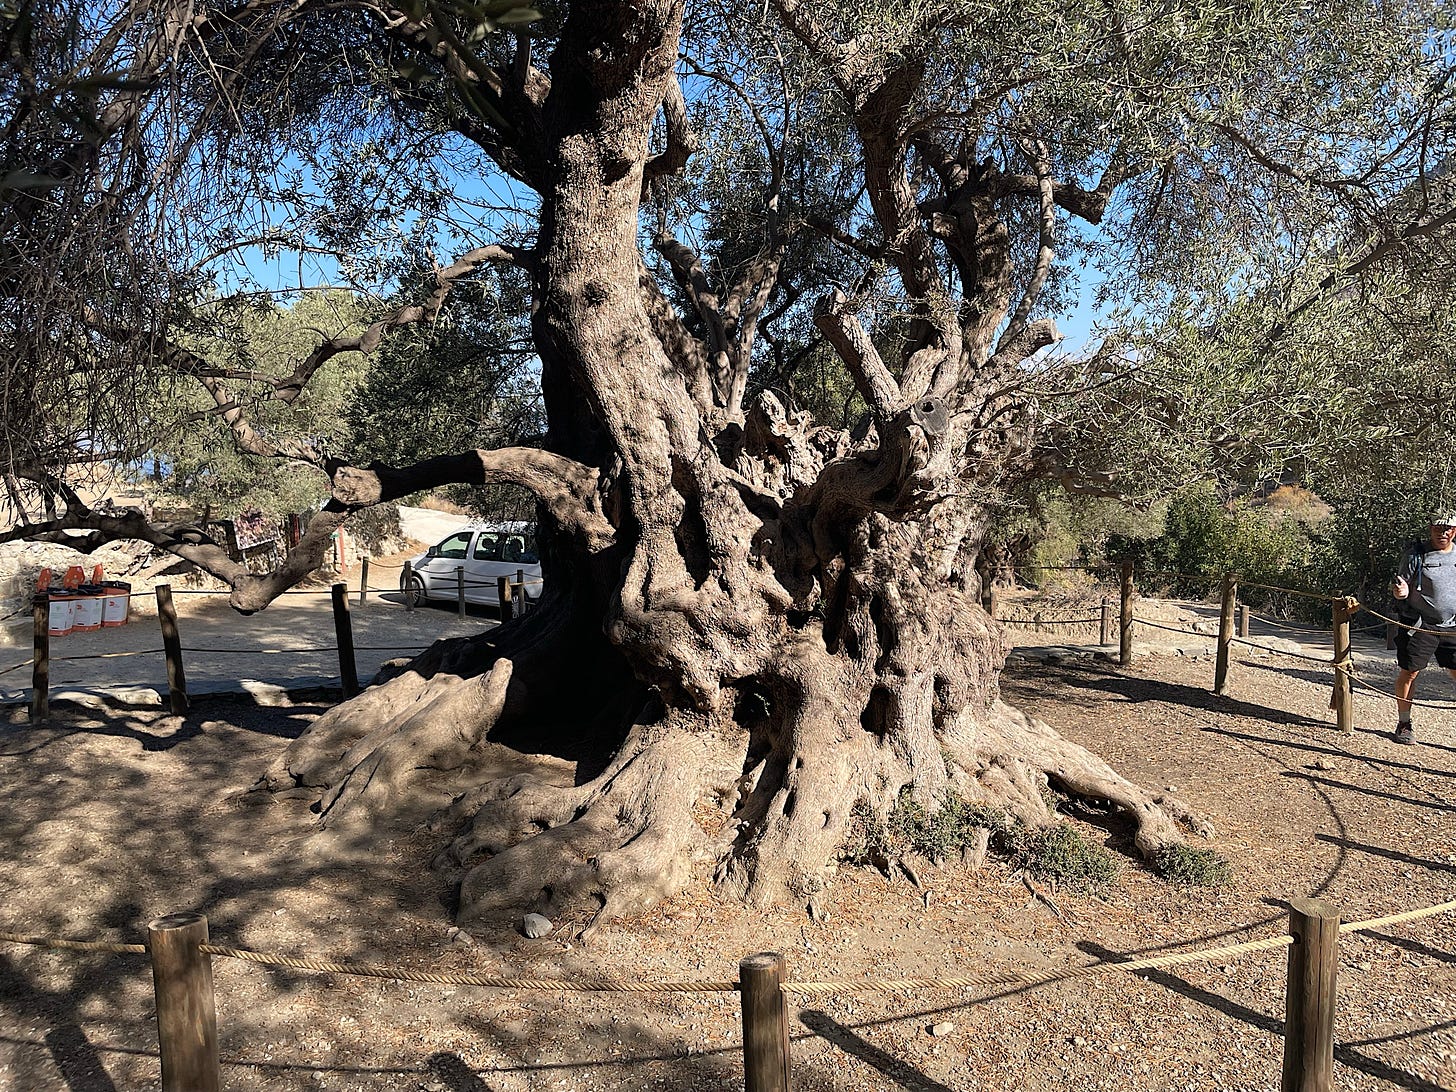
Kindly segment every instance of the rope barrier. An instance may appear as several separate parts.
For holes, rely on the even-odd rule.
[[[1332,596],[1286,588],[1261,584],[1249,581],[1239,581],[1239,586],[1244,588],[1251,587],[1327,602],[1332,602],[1346,597],[1343,596]]]
[[[1136,576],[1153,576],[1177,579],[1200,580],[1222,580],[1224,574],[1193,574],[1176,572],[1154,571],[1140,571],[1135,573]]]
[[[338,652],[337,646],[311,648],[251,649],[239,649],[193,648],[189,647],[181,649],[183,653],[192,654],[233,655],[263,655],[297,653],[311,653]]]
[[[1141,618],[1135,616],[1132,621],[1137,624],[1181,634],[1204,637],[1211,637],[1216,635],[1200,633],[1196,630],[1180,627],[1173,627],[1154,622]]]
[[[122,658],[140,655],[164,654],[164,649],[147,649],[145,650],[137,650],[58,657],[51,657],[51,662],[72,662],[112,658]]]
[[[123,944],[107,942],[83,941],[74,941],[40,935],[19,934],[0,932],[0,941],[65,950],[98,951],[120,954],[146,954],[148,950],[146,944]]]
[[[1339,927],[1340,933],[1365,931],[1371,929],[1420,919],[1456,909],[1456,900],[1428,907],[1358,922],[1342,923]]]
[[[1086,618],[1026,618],[1019,617],[1015,618],[997,617],[996,621],[1006,624],[1021,625],[1065,625],[1088,624],[1101,621],[1100,615]]]
[[[1418,623],[1407,623],[1384,615],[1363,604],[1356,602],[1357,612],[1367,613],[1387,624],[1394,625],[1399,629],[1409,632],[1416,632],[1427,628]],[[1438,627],[1431,627],[1435,632],[1446,635],[1456,636],[1456,630],[1445,630]]]
[[[1401,700],[1393,691],[1380,688],[1366,681],[1351,668],[1347,668],[1347,673],[1354,683],[1369,691],[1397,700]],[[1419,700],[1411,698],[1407,699],[1412,706],[1416,707],[1446,711],[1456,710],[1456,705]]]
[[[1103,961],[1074,968],[1037,973],[1021,972],[998,976],[988,974],[938,978],[868,980],[858,983],[838,981],[812,982],[785,982],[781,987],[786,992],[819,995],[842,992],[895,992],[936,988],[998,987],[1010,985],[1039,985],[1076,979],[1107,971],[1135,972],[1141,970],[1228,958],[1253,952],[1288,947],[1293,943],[1293,936],[1285,935],[1223,947],[1126,961]]]
[[[4,675],[28,666],[32,665],[34,661],[33,660],[27,660],[9,667],[0,670],[0,675]]]
[[[1329,631],[1306,625],[1297,625],[1281,622],[1277,620],[1250,612],[1250,619],[1262,622],[1275,628],[1306,633],[1324,635]]]
[[[206,953],[268,966],[280,966],[295,969],[443,985],[467,985],[534,990],[585,992],[693,993],[732,992],[738,988],[738,983],[723,981],[691,982],[649,982],[614,979],[513,979],[464,974],[443,974],[411,971],[374,964],[331,961],[292,957],[202,943],[198,949]]]
[[[476,986],[537,991],[665,993],[713,993],[738,991],[739,982],[724,980],[672,982],[594,978],[572,979],[529,979],[415,971],[382,965],[296,957],[205,943],[198,946],[202,953],[268,966],[426,984]],[[1104,960],[1079,967],[1040,972],[1032,971],[922,978],[787,982],[780,987],[787,993],[814,995],[845,992],[896,992],[934,988],[996,987],[1019,984],[1038,985],[1079,978],[1107,971],[1132,972],[1222,959],[1291,946],[1295,938],[1286,934],[1232,945],[1129,960]],[[58,949],[145,955],[147,945],[68,940],[46,936],[0,932],[0,941]],[[1456,899],[1436,905],[1340,925],[1340,933],[1358,932],[1430,917],[1456,909]]]
[[[1231,637],[1229,643],[1243,645],[1276,655],[1281,655],[1327,666],[1344,666],[1350,662],[1347,661],[1337,664],[1333,657],[1327,658],[1318,657],[1260,644],[1243,638]]]

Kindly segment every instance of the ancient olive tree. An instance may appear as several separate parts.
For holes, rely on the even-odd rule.
[[[201,384],[245,451],[312,464],[329,477],[333,501],[276,573],[250,576],[191,533],[79,506],[23,532],[146,536],[228,579],[239,610],[258,610],[319,562],[322,538],[352,511],[443,483],[517,484],[538,499],[547,587],[539,610],[474,639],[443,642],[319,719],[273,766],[270,783],[318,787],[323,825],[352,828],[391,808],[419,770],[464,767],[502,741],[545,751],[590,742],[574,783],[523,774],[466,792],[444,814],[465,919],[500,905],[588,903],[608,917],[677,889],[698,867],[752,900],[816,899],[854,821],[881,822],[906,798],[932,810],[953,796],[1047,823],[1046,786],[1108,803],[1131,819],[1138,849],[1153,860],[1203,825],[1173,798],[1153,797],[1080,747],[999,700],[1003,634],[980,606],[979,550],[1002,489],[1032,476],[1111,494],[1138,489],[1215,440],[1209,420],[1186,427],[1169,392],[1140,379],[1150,348],[1049,362],[1056,312],[1078,289],[1077,264],[1110,256],[1109,280],[1143,309],[1177,306],[1180,314],[1307,275],[1312,247],[1329,256],[1329,282],[1449,223],[1446,195],[1394,203],[1450,143],[1444,52],[1430,49],[1422,5],[1244,6],[1030,3],[1011,10],[961,1],[900,6],[773,0],[764,5],[573,1],[489,18],[467,3],[262,0],[232,10],[153,1],[128,29],[162,45],[128,54],[171,80],[187,138],[208,151],[187,193],[220,194],[210,179],[229,171],[266,192],[268,208],[306,205],[306,187],[276,164],[309,153],[328,200],[278,245],[325,249],[367,265],[354,243],[411,187],[431,154],[438,185],[465,191],[489,173],[500,208],[460,232],[470,245],[443,265],[432,260],[443,234],[408,240],[424,275],[413,297],[351,334],[321,337],[284,375],[216,365],[190,354],[168,319],[130,325],[95,313],[89,335]],[[490,264],[524,271],[548,428],[540,446],[442,453],[410,466],[356,465],[343,453],[251,426],[250,403],[295,399],[322,362],[342,350],[373,351],[400,328],[447,315],[451,291]],[[858,420],[816,421],[788,392],[796,365],[830,354],[853,389]],[[203,272],[217,249],[195,244],[158,257]],[[1287,300],[1263,328],[1271,345],[1287,337]]]

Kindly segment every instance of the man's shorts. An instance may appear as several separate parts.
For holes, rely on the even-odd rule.
[[[1433,652],[1438,666],[1450,670],[1456,670],[1456,630],[1409,629],[1402,628],[1397,631],[1396,641],[1397,661],[1400,668],[1407,671],[1420,671],[1429,665]]]

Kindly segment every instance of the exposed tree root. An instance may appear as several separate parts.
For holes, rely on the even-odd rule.
[[[473,812],[467,826],[438,862],[463,867],[458,918],[464,923],[501,908],[533,908],[549,915],[584,903],[595,910],[592,924],[646,907],[684,885],[696,866],[710,855],[733,798],[733,784],[741,765],[741,750],[718,734],[652,725],[637,725],[609,768],[597,778],[573,789],[551,789],[524,778],[486,787],[451,808],[451,815]]]

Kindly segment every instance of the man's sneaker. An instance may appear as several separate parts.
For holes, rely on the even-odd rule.
[[[1394,736],[1395,742],[1408,745],[1416,742],[1415,734],[1411,722],[1401,722],[1398,726]]]

